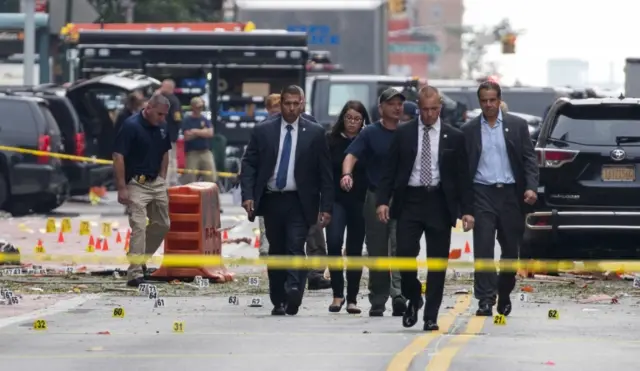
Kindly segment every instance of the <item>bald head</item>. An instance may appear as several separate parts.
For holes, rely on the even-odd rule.
[[[175,89],[175,82],[171,79],[166,79],[162,81],[160,89],[161,92],[167,94],[173,94]]]
[[[428,126],[434,125],[437,121],[440,115],[442,100],[438,89],[432,86],[425,86],[419,90],[419,99],[418,103],[421,121]]]

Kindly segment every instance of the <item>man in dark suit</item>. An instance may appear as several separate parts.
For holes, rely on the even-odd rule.
[[[399,126],[391,143],[387,160],[384,164],[382,176],[377,193],[377,211],[379,219],[386,223],[392,218],[397,219],[397,233],[398,257],[415,257],[419,255],[422,235],[426,236],[427,257],[447,260],[450,248],[451,232],[461,212],[465,231],[473,228],[472,204],[473,196],[468,172],[467,158],[462,131],[440,122],[441,98],[436,88],[426,86],[419,91],[419,117]],[[424,313],[424,331],[438,331],[437,318],[442,299],[446,272],[446,268],[441,270],[429,269],[427,278],[426,307]],[[417,277],[417,270],[401,272],[402,279],[401,283],[402,295],[410,301],[402,318],[404,327],[413,327],[417,322],[418,311],[422,307],[421,284]]]
[[[495,237],[497,231],[497,238],[501,248],[501,258],[517,260],[519,247],[524,231],[524,216],[529,205],[533,205],[537,199],[538,175],[537,158],[531,141],[526,121],[519,117],[500,111],[501,89],[497,83],[488,80],[480,85],[477,92],[482,114],[461,127],[465,136],[471,177],[473,181],[475,227],[473,231],[474,251],[474,259],[494,259]],[[480,304],[476,316],[492,316],[492,309],[498,295],[497,309],[498,313],[507,316],[512,310],[510,295],[515,285],[515,272],[500,272],[499,276],[494,272],[475,272],[474,293]]]
[[[252,220],[257,216],[263,216],[271,255],[305,256],[304,245],[311,226],[319,222],[323,229],[330,221],[330,214],[333,202],[333,191],[332,174],[329,150],[325,138],[325,130],[320,126],[300,116],[304,106],[304,99],[301,87],[289,86],[281,92],[281,115],[266,120],[254,128],[242,162],[241,182],[243,206]],[[270,297],[274,307],[272,315],[296,315],[301,304],[307,274],[306,270],[291,269],[287,270],[268,268]]]

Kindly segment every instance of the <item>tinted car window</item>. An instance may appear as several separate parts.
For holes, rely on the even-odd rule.
[[[59,98],[57,99],[48,99],[49,109],[53,115],[61,129],[65,130],[67,127],[72,130],[76,132],[82,132],[81,128],[79,124],[79,119],[76,112],[66,98]]]
[[[509,111],[519,112],[542,117],[548,107],[552,105],[556,100],[556,96],[555,92],[539,91],[540,92],[512,91],[504,90],[502,93],[502,99],[507,105]]]
[[[55,135],[59,136],[60,134],[60,130],[55,119],[51,113],[47,106],[38,104],[38,106],[41,112],[45,119],[46,125],[47,134],[51,135]]]
[[[616,138],[633,136],[637,138],[640,134],[640,106],[566,106],[561,109],[558,116],[554,121],[554,125],[549,139],[579,144],[610,146],[616,145]],[[632,142],[624,145],[634,145]]]
[[[364,83],[334,83],[330,84],[329,97],[328,116],[338,116],[344,105],[348,100],[357,100],[364,103],[369,101],[370,91],[369,85]]]
[[[33,118],[28,102],[15,99],[0,99],[0,128],[5,132],[31,134],[35,135],[38,131],[35,125],[35,121]]]

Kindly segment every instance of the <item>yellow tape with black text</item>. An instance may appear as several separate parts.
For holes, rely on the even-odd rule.
[[[51,152],[28,149],[6,146],[0,146],[0,150],[42,157],[48,157],[79,162],[83,162],[107,165],[112,165],[114,161],[87,157]],[[188,169],[176,169],[180,173],[211,175],[211,171],[196,170]],[[237,174],[228,172],[218,172],[218,177],[229,178],[237,177]]]
[[[365,267],[371,270],[382,271],[391,269],[398,270],[412,270],[418,268],[425,268],[435,271],[442,271],[448,268],[457,269],[473,269],[477,271],[492,271],[497,268],[501,270],[514,272],[519,270],[536,271],[546,271],[551,270],[566,271],[615,272],[640,272],[640,261],[616,261],[610,260],[576,262],[570,261],[505,260],[501,261],[489,260],[477,260],[473,262],[465,262],[454,260],[438,259],[418,260],[410,258],[351,257],[347,259],[340,257],[315,257],[271,256],[253,259],[245,258],[224,258],[220,256],[202,255],[198,256],[190,255],[143,256],[108,256],[88,253],[79,255],[46,254],[42,253],[25,255],[15,254],[0,254],[0,264],[16,261],[27,261],[31,263],[53,262],[65,264],[127,264],[131,262],[140,264],[149,263],[174,267],[192,267],[228,265],[259,266],[267,264],[271,267],[292,269],[303,268],[324,269],[325,267],[334,268],[344,267],[350,269]]]

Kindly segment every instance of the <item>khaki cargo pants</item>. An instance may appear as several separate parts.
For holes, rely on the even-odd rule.
[[[184,174],[185,180],[184,184],[187,184],[196,181],[200,176],[204,182],[217,182],[217,173],[213,153],[209,150],[197,150],[186,152],[186,168],[190,170],[206,171],[207,173],[200,174],[186,173]]]
[[[152,256],[158,249],[170,227],[170,222],[168,210],[168,194],[166,180],[158,176],[155,180],[146,182],[142,184],[133,179],[128,183],[127,187],[131,203],[126,207],[131,230],[130,243],[128,257]],[[144,277],[140,261],[131,261],[128,271],[128,280]],[[147,226],[147,217],[150,221]]]

